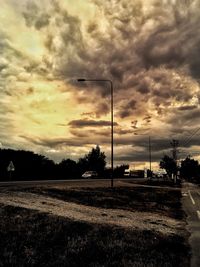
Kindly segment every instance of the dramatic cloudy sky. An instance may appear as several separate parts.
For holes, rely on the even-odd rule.
[[[77,78],[94,78],[111,79],[114,85],[114,152],[115,164],[126,163],[137,166],[148,166],[148,135],[152,138],[152,160],[156,163],[164,153],[169,153],[171,138],[180,140],[180,159],[189,154],[198,159],[200,153],[198,128],[200,120],[200,110],[199,106],[200,96],[200,0],[68,0],[0,0],[0,144],[2,148],[26,149],[44,154],[57,161],[69,157],[76,160],[98,143],[110,161],[110,89],[108,83],[78,83]]]

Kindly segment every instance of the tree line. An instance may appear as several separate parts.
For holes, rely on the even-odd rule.
[[[56,163],[48,158],[42,155],[37,154],[31,151],[18,150],[8,149],[0,149],[0,181],[13,180],[23,180],[58,179],[73,179],[80,178],[82,174],[86,171],[96,171],[99,177],[105,177],[110,178],[111,172],[110,168],[106,168],[106,157],[105,153],[101,151],[100,147],[98,145],[90,150],[84,157],[78,159],[77,161],[67,158],[58,163]],[[129,167],[128,165],[123,165],[115,167],[114,172],[114,177],[122,177],[125,169]],[[8,167],[11,161],[14,165],[15,171],[9,171]]]
[[[173,175],[179,175],[181,179],[182,178],[186,180],[191,182],[195,182],[200,183],[200,165],[198,161],[188,156],[178,164],[177,163],[173,158],[167,155],[164,155],[160,162],[160,168],[165,169],[170,177]]]

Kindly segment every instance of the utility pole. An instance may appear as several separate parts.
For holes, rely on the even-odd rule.
[[[179,150],[178,152],[179,141],[174,139],[173,139],[171,143],[170,141],[170,143],[172,147],[172,156],[175,163],[176,169],[176,171],[174,175],[174,181],[176,184],[177,172],[177,157]]]

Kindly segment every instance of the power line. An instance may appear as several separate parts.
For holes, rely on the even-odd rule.
[[[189,143],[194,135],[196,135],[200,129],[199,127],[198,129],[197,129],[192,133],[191,134],[187,139],[185,139],[182,145],[182,146],[186,146],[188,143],[189,145]]]

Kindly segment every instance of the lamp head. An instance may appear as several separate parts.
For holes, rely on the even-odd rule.
[[[79,82],[85,82],[87,80],[85,79],[81,78],[76,80]]]

